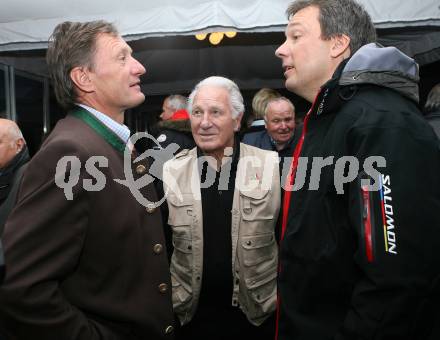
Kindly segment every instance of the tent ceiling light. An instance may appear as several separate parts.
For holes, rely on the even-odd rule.
[[[217,45],[221,42],[224,37],[225,36],[229,38],[234,38],[237,34],[237,32],[229,31],[231,32],[214,32],[210,33],[208,38],[209,42],[213,45]],[[208,34],[205,33],[195,34],[196,39],[201,41],[205,39],[208,35]]]
[[[201,33],[202,34],[197,34],[195,35],[196,39],[202,41],[200,40],[204,40],[207,36],[207,34]]]

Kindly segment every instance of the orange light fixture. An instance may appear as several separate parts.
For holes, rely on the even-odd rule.
[[[201,33],[202,34],[197,34],[195,35],[196,39],[200,41],[205,39],[207,36],[207,34]]]
[[[237,34],[237,32],[231,31],[229,32],[214,32],[210,33],[208,38],[209,42],[213,45],[217,45],[223,40],[224,36],[225,36],[229,38],[234,38]],[[208,35],[208,34],[204,33],[200,33],[195,35],[196,39],[200,41],[205,40]]]

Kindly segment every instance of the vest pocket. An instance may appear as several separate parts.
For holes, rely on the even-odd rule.
[[[253,300],[260,304],[272,297],[276,295],[276,282],[277,272],[275,267],[274,270],[270,270],[261,274],[258,276],[246,279],[245,280],[246,286],[248,290],[253,298]]]
[[[243,306],[249,319],[252,323],[257,325],[262,323],[276,308],[277,285],[276,281],[277,273],[276,266],[272,267],[264,272],[252,277],[244,278],[245,288],[246,303]]]
[[[248,267],[259,265],[259,264],[276,259],[276,250],[274,233],[268,233],[266,234],[257,235],[249,236],[243,236],[241,239],[241,244],[244,250],[243,253],[243,264]]]
[[[174,249],[171,260],[171,270],[182,279],[186,282],[191,282],[192,274],[192,270],[191,270],[193,262],[192,243],[190,239],[183,238],[177,237],[173,235],[173,245]]]
[[[192,194],[182,194],[182,200],[173,195],[168,195],[167,199],[169,206],[169,211],[168,224],[172,226],[178,226],[191,225],[193,219],[192,198]]]
[[[242,258],[242,264],[240,270],[242,273],[242,280],[244,283],[244,287],[240,287],[241,294],[243,299],[241,303],[251,322],[260,322],[271,312],[275,309],[276,295],[277,256],[277,248],[274,233],[269,233],[250,236],[244,236],[241,238]]]
[[[251,191],[240,191],[241,201],[241,207],[243,220],[249,221],[260,220],[272,220],[274,217],[272,204],[268,203],[270,196],[269,191],[265,190],[255,190]]]
[[[171,273],[172,291],[172,301],[174,310],[178,315],[187,312],[188,310],[187,304],[191,301],[192,297],[191,290],[186,288],[174,275],[175,274]]]

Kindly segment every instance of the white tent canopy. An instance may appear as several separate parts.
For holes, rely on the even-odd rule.
[[[147,68],[147,74],[142,80],[143,91],[149,94],[185,93],[201,79],[210,75],[221,75],[234,79],[242,90],[253,90],[263,87],[282,88],[284,83],[280,60],[274,56],[275,49],[282,43],[287,20],[285,12],[291,0],[76,0],[1,0],[0,21],[0,62],[45,78],[48,74],[44,56],[48,38],[56,25],[64,20],[83,21],[102,19],[115,23],[121,34],[130,41],[136,58]],[[379,42],[385,45],[394,45],[415,59],[422,65],[440,60],[440,15],[439,0],[357,0],[364,4],[379,31]],[[192,35],[196,33],[230,30],[239,32],[234,39],[224,39],[218,46],[212,46],[206,41],[197,41]]]
[[[124,0],[40,0],[36,1],[26,0],[2,0],[0,15],[0,51],[46,48],[48,38],[56,25],[64,20],[83,21],[104,19],[115,23],[123,36],[130,40],[148,37],[163,36],[189,35],[194,33],[228,29],[243,32],[272,32],[283,31],[287,21],[284,13],[291,0]],[[440,8],[438,0],[361,0],[370,14],[377,28],[384,28],[418,26],[440,26]]]

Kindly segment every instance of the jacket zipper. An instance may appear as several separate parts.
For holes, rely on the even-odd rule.
[[[367,261],[370,263],[374,261],[373,244],[373,236],[372,219],[373,215],[371,206],[370,193],[367,186],[361,186],[361,192],[363,204],[362,208],[363,208],[362,214],[363,222],[363,234]]]
[[[290,204],[292,188],[293,188],[295,182],[296,172],[300,155],[302,150],[303,144],[307,130],[308,121],[311,114],[321,93],[321,89],[316,96],[312,106],[305,117],[301,136],[297,144],[293,153],[293,160],[290,167],[285,183],[285,190],[283,202],[282,222],[282,226],[280,238],[280,246],[284,236],[287,226],[288,208]],[[279,271],[281,271],[281,266],[279,266]]]
[[[321,89],[317,94],[313,103],[304,120],[303,128],[301,136],[297,144],[293,153],[293,161],[291,162],[289,171],[286,177],[284,197],[283,201],[282,222],[280,239],[279,244],[280,248],[284,237],[287,226],[288,208],[290,204],[291,197],[291,193],[295,182],[296,172],[297,169],[299,156],[301,153],[305,136],[307,132],[307,126],[309,118],[316,104],[321,93]],[[281,300],[279,296],[279,291],[277,288],[276,324],[275,335],[274,339],[278,340],[279,330],[280,306]],[[281,273],[282,268],[280,259],[279,261],[278,266],[278,274]]]

